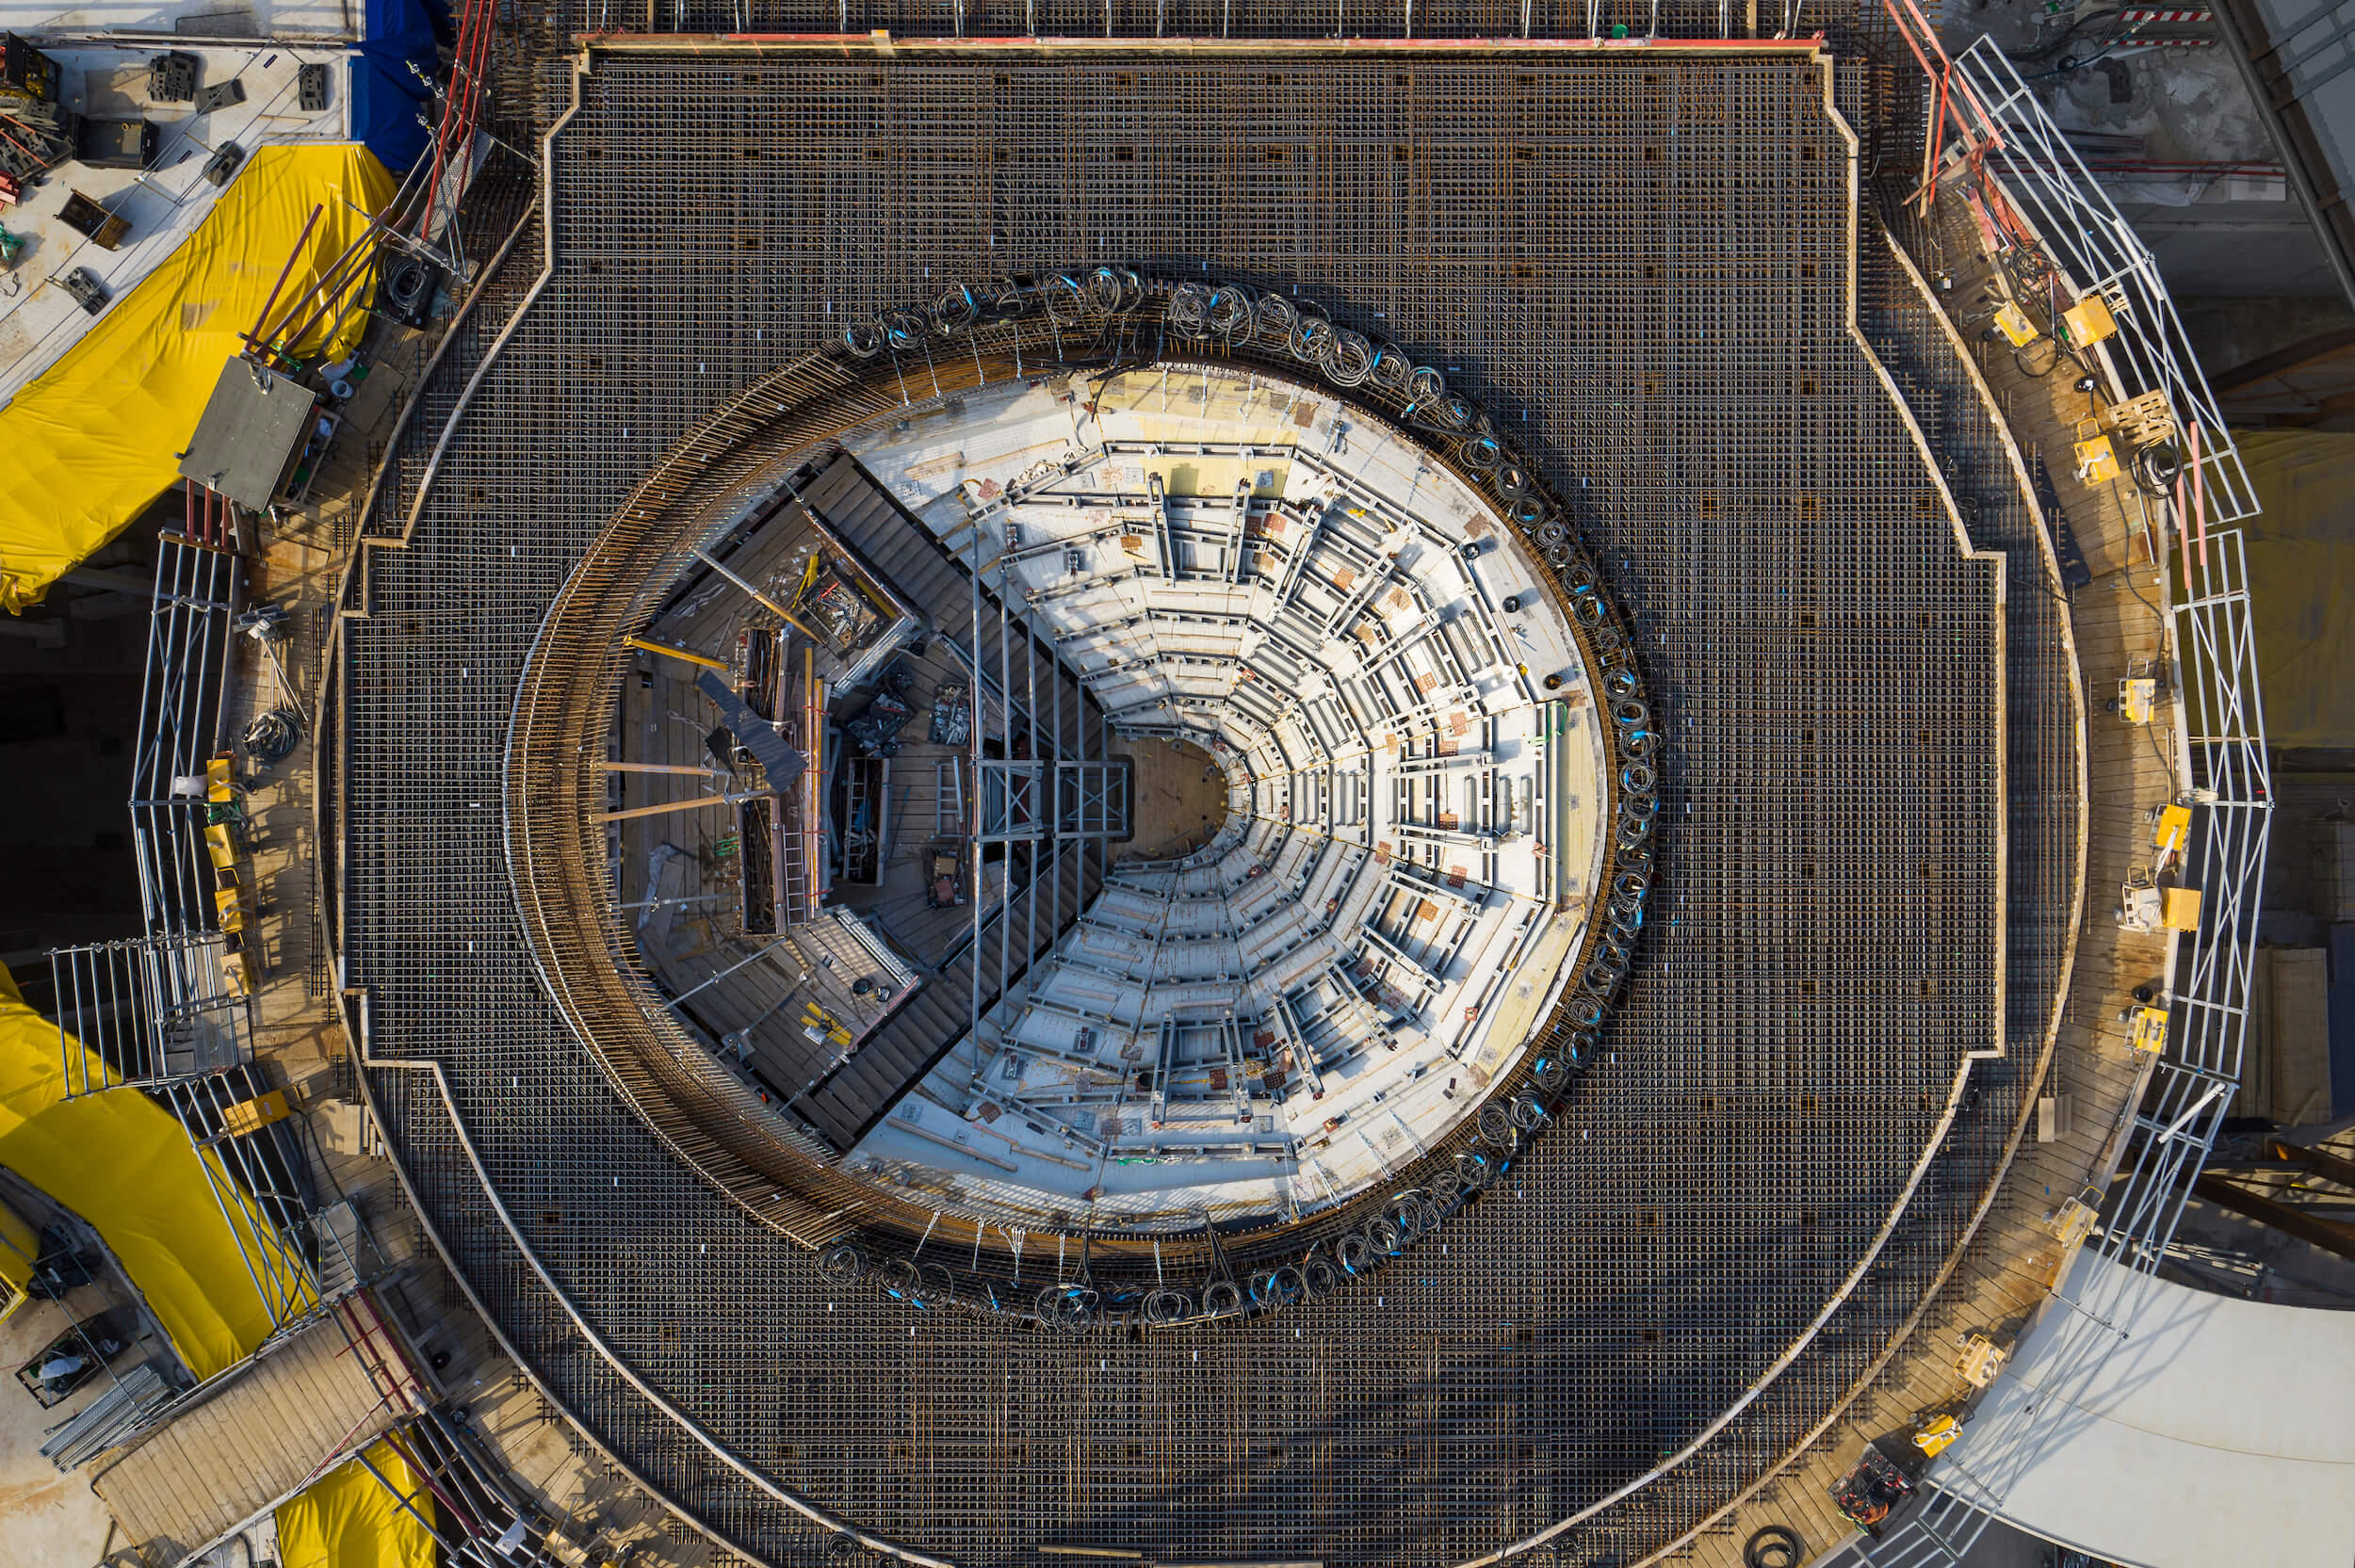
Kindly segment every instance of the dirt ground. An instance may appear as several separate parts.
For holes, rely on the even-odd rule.
[[[1138,743],[1130,753],[1134,776],[1134,838],[1126,848],[1129,852],[1151,859],[1180,855],[1210,839],[1224,823],[1228,812],[1227,785],[1224,775],[1206,750],[1188,742],[1155,738]]]

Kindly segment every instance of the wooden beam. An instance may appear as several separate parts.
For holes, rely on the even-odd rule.
[[[2244,388],[2312,366],[2355,345],[2355,326],[2330,330],[2219,373],[2211,380],[2211,390],[2219,399]]]
[[[2266,1140],[2264,1148],[2269,1157],[2286,1162],[2305,1166],[2316,1175],[2355,1190],[2355,1161],[2335,1154],[2303,1147],[2276,1138]]]
[[[635,636],[625,636],[621,639],[624,645],[727,673],[730,667],[720,659]]]
[[[589,764],[593,769],[614,772],[696,776],[725,780],[733,776],[723,769],[696,765],[666,765],[598,760]]]
[[[2229,1211],[2346,1258],[2355,1261],[2355,1226],[2324,1219],[2298,1205],[2288,1204],[2242,1186],[2218,1172],[2202,1172],[2195,1186],[2195,1195]]]
[[[716,805],[735,805],[752,797],[745,795],[715,795],[607,812],[596,812],[589,815],[588,821],[596,824]]]

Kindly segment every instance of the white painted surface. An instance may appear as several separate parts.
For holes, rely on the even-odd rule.
[[[2034,1461],[2004,1485],[1999,1513],[2020,1528],[2133,1568],[2209,1568],[2243,1564],[2278,1568],[2345,1568],[2355,1560],[2355,1313],[2251,1303],[2152,1280],[2137,1295],[2129,1333],[2088,1379],[2084,1344],[2108,1332],[2056,1298],[2023,1338],[2011,1365],[1949,1457],[1973,1476],[2008,1467],[2006,1455],[2032,1451]],[[2115,1264],[2084,1254],[2059,1297],[2093,1302],[2113,1300]],[[2047,1428],[2039,1449],[2024,1444],[2031,1417]]]
[[[0,1561],[27,1568],[85,1568],[97,1562],[114,1534],[112,1516],[89,1487],[86,1473],[59,1473],[39,1451],[49,1427],[76,1414],[105,1390],[105,1379],[95,1379],[55,1409],[43,1410],[11,1377],[0,1391]],[[77,1318],[100,1311],[107,1304],[100,1286],[89,1285],[74,1291],[66,1302],[31,1301],[0,1329],[0,1363],[11,1370],[33,1357]],[[137,1354],[126,1352],[117,1369],[128,1369]]]
[[[1236,369],[1187,366],[1013,383],[894,412],[846,445],[958,554],[978,553],[985,581],[1035,616],[1132,747],[1181,731],[1226,768],[1234,816],[1210,843],[1182,862],[1119,866],[1097,903],[1008,999],[851,1154],[853,1168],[952,1175],[965,1201],[1035,1216],[1044,1198],[1097,1224],[1194,1227],[1205,1210],[1226,1217],[1312,1209],[1359,1192],[1471,1117],[1519,1057],[1586,920],[1604,828],[1595,693],[1563,613],[1491,505],[1411,443],[1339,405],[1330,393]],[[1255,532],[1239,570],[1229,565],[1237,488],[1250,489]],[[1222,1019],[1242,1018],[1252,1074],[1238,1072],[1211,1036]],[[1191,1030],[1164,1056],[1163,1020]],[[1138,1085],[1160,1067],[1166,1095]]]
[[[232,140],[251,158],[264,145],[349,140],[347,53],[339,47],[204,47],[179,40],[169,45],[203,60],[199,89],[236,79],[245,87],[245,101],[199,118],[187,104],[151,105],[144,92],[147,63],[160,44],[41,44],[61,68],[61,104],[100,119],[145,118],[163,130],[157,167],[147,171],[91,168],[71,160],[56,167],[15,205],[0,207],[0,224],[28,241],[12,272],[0,274],[0,401],[5,401],[57,362],[95,322],[53,279],[85,267],[108,288],[110,311],[193,233],[223,193],[202,177],[212,150]],[[130,223],[129,236],[118,251],[105,251],[64,224],[57,216],[72,191],[79,191]],[[331,65],[326,110],[306,116],[296,107],[298,70],[314,61]],[[252,265],[275,269],[285,258],[252,257]]]
[[[289,40],[360,38],[364,21],[364,0],[93,0],[81,4],[56,5],[9,0],[0,4],[0,27],[29,35],[37,32],[54,37],[104,32]]]

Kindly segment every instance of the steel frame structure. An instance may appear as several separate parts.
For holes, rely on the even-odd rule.
[[[2086,1250],[2108,1268],[2077,1267],[2075,1283],[2061,1281],[2042,1310],[2072,1315],[2027,1416],[1944,1460],[1928,1477],[1932,1493],[1883,1540],[1856,1548],[1874,1568],[1917,1568],[1960,1562],[2003,1510],[2006,1495],[2058,1438],[2071,1410],[2129,1339],[2170,1247],[2184,1206],[2230,1115],[2242,1073],[2253,956],[2272,803],[2241,529],[2212,536],[2210,563],[2180,562],[2182,598],[2168,606],[2184,681],[2178,695],[2180,780],[2194,809],[2195,863],[2184,881],[2204,894],[2199,929],[2182,934],[2170,954],[2168,977],[2168,1042],[2132,1121],[2122,1171],[2101,1200],[2101,1218]],[[2184,518],[2173,514],[2172,527],[2189,551]]]
[[[2209,389],[2154,259],[1990,35],[1950,58],[1913,0],[1882,0],[1889,15],[1932,84],[1919,201],[1926,207],[1947,185],[1958,185],[1980,219],[1984,240],[2000,256],[2018,251],[2041,267],[2045,297],[2020,300],[2042,317],[2041,327],[2057,334],[2061,312],[2087,294],[2100,294],[2111,303],[2117,334],[2092,346],[2118,402],[2155,390],[2165,396],[2178,439],[2185,443],[2176,505],[2202,554],[2209,524],[2235,522],[2257,512],[2255,493],[2223,413]]]
[[[161,1097],[186,1131],[224,1225],[237,1247],[256,1296],[281,1334],[333,1305],[320,1287],[325,1277],[363,1284],[376,1272],[345,1235],[315,1221],[324,1210],[310,1188],[313,1167],[301,1141],[308,1123],[289,1118],[242,1129],[232,1124],[241,1105],[252,1114],[257,1085],[249,1074],[223,1073],[169,1081],[157,1087]],[[338,1253],[333,1270],[314,1262],[313,1253]]]
[[[136,939],[50,950],[61,1067],[68,1098],[119,1086],[143,1087],[235,1067],[252,1059],[248,1000],[231,990],[222,977],[230,954],[221,932],[164,932]]]
[[[2205,531],[2207,515],[2237,520],[2255,514],[2257,502],[2199,367],[2184,345],[2183,330],[2152,260],[2001,55],[1985,40],[1955,60],[1957,95],[1993,137],[2007,129],[2010,140],[1970,151],[2042,215],[2037,237],[2055,247],[2055,260],[2107,284],[2131,282],[2136,310],[2120,318],[2121,353],[2107,363],[2127,384],[2164,389],[2191,429],[2209,420],[2217,434],[2193,465],[2216,477],[2222,501],[2207,513],[2197,477],[2150,505],[2177,546],[2165,574],[2170,638],[2180,677],[2175,685],[2177,798],[2194,812],[2184,883],[2202,892],[2200,924],[2171,946],[2166,973],[2168,1041],[2130,1121],[2122,1163],[2104,1194],[2086,1254],[2109,1268],[2077,1263],[2040,1310],[2071,1315],[2035,1399],[2007,1430],[1962,1446],[1929,1472],[1929,1495],[1881,1541],[1857,1544],[1858,1557],[1877,1568],[1920,1568],[1960,1561],[2002,1511],[2007,1494],[2057,1439],[2070,1411],[2128,1339],[2170,1247],[2185,1204],[2229,1117],[2241,1078],[2272,798],[2242,530]]]
[[[231,622],[238,610],[240,562],[235,552],[166,532],[159,541],[154,598],[133,767],[129,807],[147,929],[155,935],[185,936],[216,929],[213,880],[203,839],[208,803],[201,787],[191,796],[175,788],[176,780],[203,778],[206,763],[218,748],[232,672]]]

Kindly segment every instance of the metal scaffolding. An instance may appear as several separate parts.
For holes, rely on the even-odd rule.
[[[248,999],[231,982],[234,960],[222,932],[162,933],[139,939],[54,949],[50,954],[61,1066],[69,1097],[118,1086],[144,1087],[234,1067],[252,1060]]]
[[[151,934],[176,937],[217,930],[217,878],[204,835],[210,819],[206,766],[222,746],[220,727],[232,673],[230,639],[238,604],[241,563],[234,552],[167,532],[160,538],[154,606],[133,765],[129,807],[147,929]]]
[[[1927,74],[1953,98],[1958,127],[1952,145],[1932,144],[1953,180],[1964,167],[1977,170],[1974,217],[1996,205],[2036,214],[2029,262],[2052,269],[2062,300],[2097,289],[2124,296],[2114,350],[2102,359],[2115,397],[2160,392],[2186,445],[2184,477],[2145,505],[2156,517],[2171,651],[2176,662],[2175,797],[2192,812],[2182,881],[2202,895],[2198,927],[2174,941],[2167,967],[2165,1045],[2125,1128],[2123,1158],[2106,1191],[2083,1195],[2099,1208],[2085,1252],[2115,1268],[2083,1268],[2060,1284],[2041,1310],[2070,1317],[2024,1415],[1975,1440],[1928,1473],[1929,1496],[1879,1541],[1858,1545],[1860,1560],[1880,1568],[1925,1568],[1960,1561],[2002,1511],[2007,1494],[2063,1434],[2066,1414],[2130,1340],[2195,1184],[2230,1116],[2242,1072],[2272,797],[2242,531],[2208,525],[2252,515],[2257,502],[2152,258],[1998,51],[1984,40],[1946,66],[1919,56]]]

